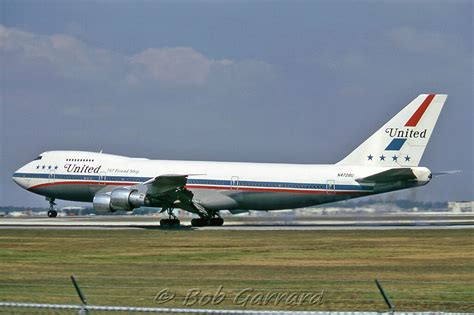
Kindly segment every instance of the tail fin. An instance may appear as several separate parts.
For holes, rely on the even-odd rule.
[[[421,94],[352,152],[337,164],[342,165],[357,165],[370,166],[405,167],[418,166],[443,106],[447,98],[446,94]]]

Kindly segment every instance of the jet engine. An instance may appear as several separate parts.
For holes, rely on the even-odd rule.
[[[126,188],[118,188],[113,190],[109,193],[104,193],[96,194],[93,199],[93,206],[96,211],[100,211],[104,212],[109,211],[115,211],[120,210],[127,211],[146,205],[146,195],[135,190],[130,189]]]

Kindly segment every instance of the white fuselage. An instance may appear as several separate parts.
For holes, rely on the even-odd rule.
[[[17,170],[13,176],[14,181],[22,187],[30,191],[47,197],[75,201],[91,202],[98,192],[109,192],[119,186],[134,186],[161,175],[188,175],[185,188],[193,193],[193,199],[207,209],[216,210],[273,210],[304,207],[422,185],[429,181],[419,181],[412,183],[397,182],[386,185],[362,184],[355,180],[384,171],[385,167],[334,165],[252,163],[152,160],[126,157],[100,153],[76,151],[52,151],[41,154],[41,159],[36,159]]]
[[[228,210],[234,213],[250,210],[273,210],[299,208],[424,185],[431,181],[432,175],[427,168],[418,167],[439,115],[447,98],[446,94],[420,94],[373,134],[342,160],[333,165],[249,163],[156,160],[140,159],[92,152],[70,151],[57,151],[45,152],[13,174],[13,180],[22,187],[30,191],[47,197],[50,203],[48,215],[53,217],[58,214],[53,209],[55,199],[92,202],[97,211],[129,210],[144,206],[159,207],[168,212],[169,218],[162,225],[175,225],[180,220],[173,219],[172,209],[180,208],[200,216],[199,220],[190,223],[194,226],[223,225],[223,218],[217,218],[219,210]]]

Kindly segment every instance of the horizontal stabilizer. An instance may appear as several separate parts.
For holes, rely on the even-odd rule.
[[[388,183],[402,181],[413,180],[418,178],[416,176],[411,168],[393,168],[364,178],[356,179],[357,182],[362,183]]]

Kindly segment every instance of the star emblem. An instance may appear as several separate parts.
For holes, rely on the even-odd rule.
[[[370,154],[369,153],[368,160],[371,161],[373,160],[373,156]]]
[[[380,161],[385,161],[385,156],[383,155],[380,156]]]
[[[405,157],[405,161],[410,161],[410,157],[408,155]]]
[[[397,161],[398,159],[398,158],[395,154],[393,157],[392,155],[392,159],[393,161]]]

